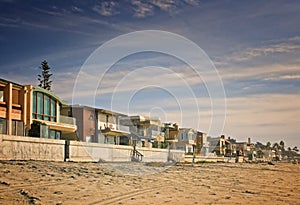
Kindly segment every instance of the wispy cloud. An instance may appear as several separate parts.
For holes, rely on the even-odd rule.
[[[280,42],[273,44],[260,47],[248,48],[242,51],[235,52],[235,53],[228,57],[226,59],[227,62],[246,62],[258,57],[263,57],[274,54],[291,53],[295,51],[300,49],[300,41],[299,36],[297,36],[285,40],[282,42]]]
[[[134,7],[134,15],[132,15],[139,18],[143,18],[148,16],[152,16],[154,14],[153,7],[151,4],[146,3],[139,0],[132,0],[131,2]]]
[[[177,0],[151,0],[147,1],[141,0],[131,0],[131,5],[132,3],[134,12],[134,17],[143,18],[154,15],[155,14],[155,10],[166,12],[167,14],[172,15],[179,13],[179,12],[182,8],[182,6],[198,6],[200,1],[196,0],[183,0],[185,1]]]
[[[96,4],[93,8],[94,11],[103,16],[111,16],[115,15],[119,13],[118,9],[117,11],[119,5],[118,4],[117,2],[111,1],[103,1],[105,2],[101,2],[101,4]]]
[[[5,27],[18,27],[19,25],[22,21],[20,18],[4,17],[0,17],[0,26]]]

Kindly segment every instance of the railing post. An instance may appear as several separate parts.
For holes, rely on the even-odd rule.
[[[70,158],[70,148],[69,150],[70,146],[70,141],[69,140],[65,140],[64,151],[64,161],[68,161],[66,160]]]

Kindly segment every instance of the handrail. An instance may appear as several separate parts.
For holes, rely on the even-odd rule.
[[[142,153],[141,153],[137,150],[136,149],[135,145],[134,147],[133,145],[132,155],[132,159],[139,161],[142,161],[143,155]]]

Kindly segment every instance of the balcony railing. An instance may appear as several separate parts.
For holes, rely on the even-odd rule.
[[[76,118],[66,116],[60,115],[60,123],[71,124],[72,125],[76,125]]]
[[[119,125],[119,127],[118,127],[120,131],[126,132],[130,132],[130,130],[129,126]]]

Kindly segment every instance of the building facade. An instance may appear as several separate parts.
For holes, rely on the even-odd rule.
[[[30,87],[32,86],[24,86],[4,79],[0,79],[0,134],[14,135],[23,136],[26,134],[25,129],[27,121],[27,117],[31,115],[28,112],[30,105],[30,100],[28,103],[27,100],[29,95]]]
[[[75,119],[60,114],[60,112],[62,105],[67,103],[63,101],[57,96],[51,92],[38,87],[34,88],[31,84],[25,86],[2,79],[0,79],[0,133],[10,135],[16,135],[21,136],[28,135],[30,130],[35,122],[39,122],[40,124],[38,136],[46,138],[59,139],[63,138],[63,136],[71,133],[75,133],[76,129]]]

